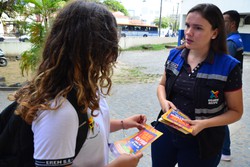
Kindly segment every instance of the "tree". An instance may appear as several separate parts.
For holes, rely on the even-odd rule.
[[[173,20],[169,17],[162,17],[161,20],[161,28],[166,28],[170,26],[172,24],[174,24],[174,20]],[[156,18],[154,21],[155,25],[159,26],[159,18]]]
[[[4,12],[9,16],[13,16],[14,12],[13,13],[13,9],[15,5],[15,0],[0,0],[0,19],[1,17],[3,12]]]
[[[25,71],[28,76],[28,72],[31,70],[35,70],[40,59],[40,52],[44,42],[45,34],[47,33],[50,26],[52,22],[55,12],[65,4],[65,0],[22,0],[18,0],[18,2],[16,5],[16,9],[20,14],[20,15],[24,16],[25,22],[28,18],[33,21],[30,23],[28,23],[26,27],[31,37],[30,39],[31,45],[32,43],[31,49],[26,51],[22,53],[21,57],[21,61],[20,65],[23,76]]]
[[[109,10],[114,11],[119,11],[123,13],[124,13],[124,15],[128,16],[129,14],[126,8],[119,2],[115,0],[106,0],[102,3],[105,4],[108,8]]]
[[[2,14],[5,13],[8,17],[15,18],[16,14],[16,12],[14,10],[15,4],[15,0],[0,0],[0,20],[2,20]]]

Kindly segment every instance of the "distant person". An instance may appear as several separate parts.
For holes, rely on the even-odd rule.
[[[227,36],[227,44],[228,50],[230,55],[234,57],[241,62],[241,70],[243,70],[243,53],[244,49],[242,40],[240,35],[238,31],[238,29],[240,21],[240,15],[237,11],[233,10],[230,10],[225,12],[224,11],[223,15],[225,23],[225,27]]]
[[[243,43],[240,35],[238,31],[239,24],[240,20],[240,16],[238,12],[234,10],[230,10],[223,13],[223,14],[227,36],[227,44],[228,50],[230,55],[234,57],[242,63],[240,65],[241,69],[241,74],[243,71]],[[227,125],[226,127],[226,131],[224,143],[222,150],[222,153],[221,160],[227,161],[231,161],[231,153],[230,146],[231,144],[229,127]]]
[[[32,166],[58,166],[99,167],[136,167],[142,155],[141,151],[135,155],[123,154],[110,163],[108,163],[109,157],[108,155],[109,151],[108,142],[110,133],[122,129],[135,128],[142,129],[146,120],[145,115],[135,115],[124,119],[110,120],[109,109],[104,96],[109,94],[112,83],[111,79],[113,68],[118,56],[118,43],[117,24],[115,19],[111,12],[106,9],[103,5],[95,3],[85,2],[81,0],[77,0],[71,2],[59,11],[54,21],[53,25],[46,41],[42,55],[42,59],[36,74],[32,80],[15,93],[15,98],[19,104],[19,106],[16,111],[27,123],[32,124],[32,129],[34,136],[34,154],[35,164]],[[78,104],[82,109],[82,113],[87,113],[88,117],[89,127],[87,138],[78,155],[74,158],[76,144],[76,140],[79,124],[78,116],[73,106],[66,98],[73,89],[76,93],[76,97]]]
[[[227,54],[226,37],[223,15],[218,7],[212,4],[206,3],[202,4],[198,4],[188,11],[185,22],[186,26],[184,33],[185,37],[185,43],[179,47],[171,50],[169,55],[165,64],[165,70],[161,80],[157,89],[157,95],[161,107],[161,111],[158,118],[171,108],[178,109],[191,118],[191,120],[185,120],[193,129],[192,133],[186,135],[171,127],[159,122],[154,122],[155,128],[164,133],[161,137],[153,143],[151,148],[152,162],[153,167],[175,167],[177,163],[181,167],[215,167],[220,163],[222,145],[224,141],[225,125],[238,121],[241,117],[243,113],[242,84],[240,66],[240,62]]]

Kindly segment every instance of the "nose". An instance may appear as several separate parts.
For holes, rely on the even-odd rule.
[[[191,28],[186,28],[185,33],[185,34],[189,36],[192,35],[192,31]]]

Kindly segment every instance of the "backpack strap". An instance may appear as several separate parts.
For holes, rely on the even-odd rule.
[[[87,113],[82,113],[83,107],[79,106],[78,107],[76,95],[76,91],[77,90],[73,89],[68,93],[67,98],[69,101],[73,106],[77,112],[79,120],[79,127],[76,141],[75,156],[76,157],[83,145],[87,137],[88,131],[88,118]]]
[[[14,137],[13,136],[20,125],[20,121],[16,118],[18,116],[14,116],[14,112],[17,106],[17,102],[14,101],[3,110],[0,115],[0,150],[3,150],[4,147],[6,147],[6,143],[10,140],[9,137],[10,136]]]
[[[18,105],[16,101],[13,102],[6,107],[0,114],[0,121],[1,119],[0,124],[0,132],[2,132],[6,125],[9,120],[14,112],[17,106]]]
[[[0,130],[0,151],[1,149],[0,156],[0,166],[3,167],[16,166],[20,166],[22,163],[22,166],[29,167],[33,167],[34,165],[34,161],[33,156],[34,150],[33,137],[33,133],[31,129],[31,125],[27,124],[19,115],[14,114],[14,112],[18,104],[15,100],[14,102],[9,105],[4,109],[0,115],[0,125],[1,123]]]

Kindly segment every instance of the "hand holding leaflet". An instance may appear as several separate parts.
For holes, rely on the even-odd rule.
[[[110,144],[110,149],[114,156],[116,157],[124,153],[131,154],[135,154],[136,152],[144,150],[147,147],[154,141],[162,135],[163,134],[152,127],[152,126],[145,124],[145,129],[142,130],[129,137],[124,139]]]
[[[159,120],[161,122],[178,130],[185,134],[192,133],[192,129],[193,130],[189,124],[183,121],[185,119],[189,119],[189,120],[191,119],[179,110],[175,110],[171,108],[167,112],[163,114]]]

